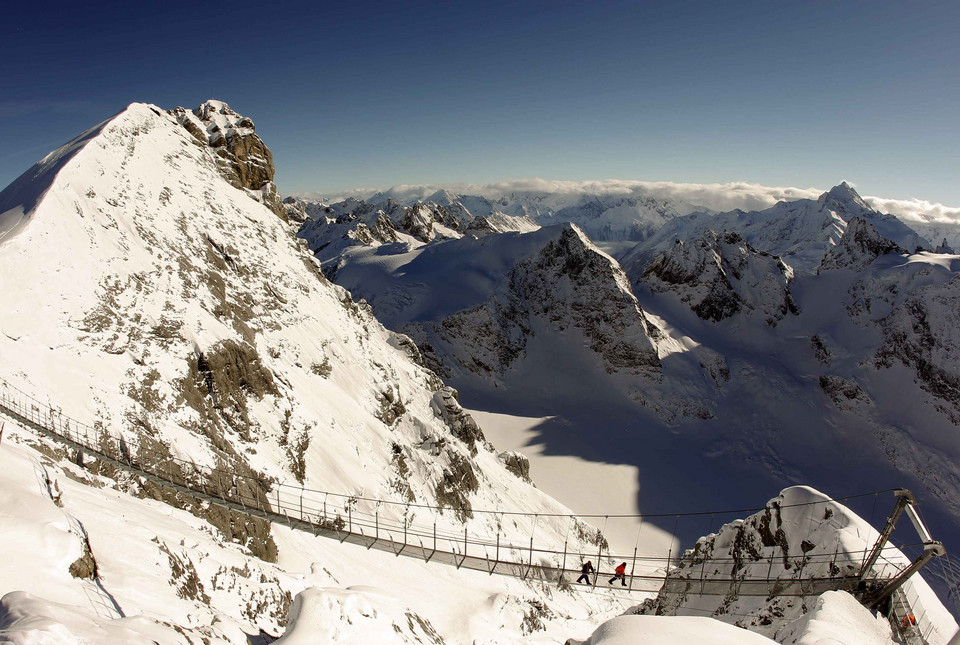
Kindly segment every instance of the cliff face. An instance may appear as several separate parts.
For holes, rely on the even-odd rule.
[[[702,319],[715,322],[740,314],[747,315],[755,314],[769,325],[775,325],[786,315],[799,313],[788,285],[793,277],[793,270],[776,257],[756,250],[736,233],[707,231],[700,238],[686,242],[678,240],[673,248],[656,256],[639,278],[640,282],[658,294],[672,293],[678,296]]]
[[[844,268],[855,270],[862,270],[879,257],[888,254],[906,254],[907,251],[894,242],[882,236],[876,228],[860,217],[854,217],[848,223],[846,230],[836,246],[828,248],[817,272]]]
[[[222,101],[208,100],[192,111],[181,107],[176,108],[170,112],[185,129],[202,145],[209,146],[219,158],[218,166],[226,179],[234,186],[251,191],[251,196],[259,200],[282,219],[288,221],[287,214],[273,180],[275,171],[272,153],[255,132],[255,126],[252,120],[237,113]]]

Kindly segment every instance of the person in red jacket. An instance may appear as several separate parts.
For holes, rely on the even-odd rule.
[[[609,580],[609,584],[613,584],[617,579],[621,579],[622,587],[627,585],[625,578],[626,563],[624,562],[615,568],[615,576]]]

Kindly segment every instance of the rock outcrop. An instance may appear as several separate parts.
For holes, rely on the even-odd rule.
[[[179,106],[171,112],[197,141],[212,148],[222,161],[220,167],[225,178],[234,186],[251,191],[251,195],[287,222],[288,216],[273,180],[275,171],[272,153],[256,133],[253,121],[237,113],[222,101],[208,100],[192,111]]]
[[[639,282],[651,289],[654,293],[674,293],[702,319],[715,322],[743,313],[760,315],[768,325],[776,325],[785,315],[799,313],[790,290],[793,271],[779,258],[753,248],[738,233],[707,231],[698,239],[685,243],[677,239],[673,248],[657,256],[641,275]]]
[[[861,270],[865,268],[880,256],[893,253],[904,255],[907,251],[894,242],[882,236],[875,227],[860,217],[854,217],[848,223],[846,231],[835,247],[828,248],[817,272],[839,269]]]

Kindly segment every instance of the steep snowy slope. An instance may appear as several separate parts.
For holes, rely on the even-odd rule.
[[[267,505],[273,484],[285,482],[351,495],[443,506],[442,524],[496,529],[496,516],[471,512],[475,507],[566,514],[567,510],[506,467],[436,375],[420,366],[412,344],[381,326],[365,307],[322,277],[316,263],[277,212],[270,211],[270,157],[248,121],[217,101],[193,110],[163,111],[153,105],[135,104],[41,161],[1,194],[0,290],[6,302],[0,314],[0,375],[14,385],[117,438],[143,463],[164,465],[177,458],[252,476],[249,492]],[[133,480],[123,485],[138,495],[159,497],[188,509],[212,525],[208,530],[265,561],[283,560],[282,547],[268,524],[239,514],[216,512]],[[544,544],[563,545],[569,521],[540,519],[535,531]],[[383,517],[404,516],[402,504],[383,508]],[[528,533],[533,520],[518,519],[513,528]]]
[[[158,501],[132,495],[136,482],[117,482],[63,459],[60,446],[39,441],[7,420],[0,456],[0,548],[19,557],[7,559],[0,585],[0,642],[22,645],[41,643],[94,643],[106,645],[152,643],[185,645],[266,643],[285,632],[312,643],[347,642],[362,643],[381,642],[437,644],[562,642],[569,636],[586,637],[599,621],[625,611],[630,599],[558,590],[555,585],[543,585],[434,564],[322,538],[281,526],[273,529],[279,552],[278,563],[267,563],[227,540],[202,519]]]
[[[851,186],[844,182],[814,200],[806,199],[789,202],[781,202],[766,210],[749,212],[735,211],[717,214],[697,213],[674,219],[664,226],[650,239],[640,244],[621,259],[625,267],[644,266],[657,254],[670,248],[676,239],[687,240],[699,236],[706,230],[736,232],[755,248],[778,256],[794,269],[800,271],[814,271],[820,263],[827,249],[839,241],[849,221],[855,217],[862,218],[879,230],[882,235],[910,251],[920,247],[932,249],[933,245],[895,217],[877,212],[867,205]]]
[[[648,276],[632,274],[635,299],[618,297],[615,261],[583,263],[552,227],[535,233],[443,242],[410,253],[358,252],[343,255],[337,279],[367,300],[388,327],[405,330],[418,341],[426,359],[450,376],[465,405],[499,418],[541,419],[529,432],[538,452],[548,457],[565,455],[634,467],[639,478],[636,505],[642,511],[729,506],[733,499],[746,504],[758,488],[806,482],[831,491],[854,492],[904,486],[917,490],[934,526],[948,544],[960,536],[960,481],[952,464],[960,457],[960,436],[956,431],[958,354],[951,325],[957,265],[953,256],[922,253],[904,257],[863,218],[837,220],[837,206],[821,215],[841,224],[827,267],[789,278],[789,267],[735,234],[698,233],[667,253]],[[632,372],[606,362],[598,348],[610,347],[643,327],[657,353],[657,363]],[[556,266],[580,266],[576,284],[587,286],[600,301],[586,306],[604,315],[609,333],[599,343],[583,334],[578,318],[584,304],[573,287],[553,282]],[[698,316],[696,308],[705,311],[743,310],[731,316]],[[544,290],[526,290],[526,284],[548,285]],[[581,232],[577,236],[583,249],[591,246]]]
[[[343,256],[336,280],[367,301],[384,324],[414,337],[429,364],[462,383],[494,388],[500,396],[527,402],[583,398],[583,382],[590,382],[593,397],[598,389],[617,399],[638,403],[669,419],[687,415],[710,416],[709,402],[700,403],[712,390],[710,370],[695,362],[678,366],[671,372],[687,385],[664,390],[659,357],[676,352],[681,346],[646,315],[631,292],[628,280],[614,260],[602,252],[574,225],[566,224],[522,235],[510,234],[445,242],[410,253],[352,252]]]

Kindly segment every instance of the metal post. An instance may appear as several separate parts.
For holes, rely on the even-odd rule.
[[[538,520],[538,516],[539,515],[535,514],[531,532],[529,553],[528,572],[532,569],[533,549],[534,538],[536,525]]]
[[[636,560],[638,548],[635,547],[634,551],[630,577],[630,582],[628,590],[632,592],[632,587],[634,574],[635,570]]]
[[[348,533],[352,533],[352,505],[351,505],[347,507],[348,519]]]
[[[303,501],[304,489],[302,485],[299,503],[299,507],[300,519],[303,520]]]
[[[876,562],[880,555],[883,548],[893,531],[901,515],[906,507],[911,504],[916,504],[915,499],[909,490],[903,489],[898,489],[895,493],[897,500],[894,508],[891,512],[886,521],[885,525],[873,547],[869,557],[865,556],[865,560],[858,574],[858,578],[863,579]]]
[[[595,578],[595,584],[599,583],[599,577],[601,574],[601,565],[602,547],[603,543],[602,539],[602,535],[598,535],[598,547],[597,564]],[[605,530],[606,523],[609,516],[605,516],[604,528]]]
[[[570,522],[571,516],[568,520],[568,524],[565,536],[563,556],[562,562],[560,570],[560,576],[562,580],[562,578],[565,572],[565,566],[567,555],[568,542],[569,534]],[[498,532],[498,539],[499,537],[499,530]]]

